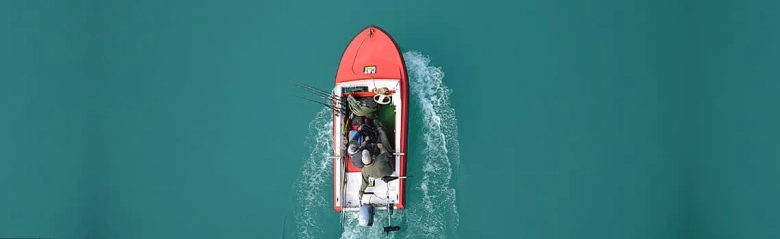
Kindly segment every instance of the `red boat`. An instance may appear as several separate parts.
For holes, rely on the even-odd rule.
[[[360,31],[347,46],[341,58],[337,72],[333,92],[334,97],[333,130],[334,153],[333,162],[333,207],[336,212],[358,212],[362,215],[368,207],[381,210],[388,210],[391,216],[393,210],[405,208],[406,185],[407,143],[409,96],[407,70],[399,47],[392,37],[384,30],[376,26],[371,25]],[[374,120],[380,121],[392,145],[395,168],[393,175],[382,179],[375,179],[370,183],[362,200],[358,200],[358,191],[362,181],[360,168],[354,165],[346,151],[353,123],[354,115],[347,103],[350,96],[358,101],[364,98],[372,99],[378,106]],[[366,226],[364,220],[370,220],[361,215],[361,225]]]

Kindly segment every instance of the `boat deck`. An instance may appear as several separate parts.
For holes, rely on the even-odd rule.
[[[391,181],[387,184],[379,179],[372,179],[373,187],[371,184],[366,188],[366,192],[363,196],[362,201],[363,204],[375,204],[376,209],[386,209],[384,206],[388,201],[387,187],[389,183],[390,189],[389,200],[391,203],[398,202],[399,197],[398,180]],[[358,195],[357,190],[360,187],[362,179],[360,172],[347,173],[347,201],[344,210],[349,211],[355,211],[359,210]],[[355,190],[348,190],[353,189]]]
[[[352,164],[351,159],[347,154],[342,157],[338,157],[334,165],[334,182],[335,204],[341,206],[343,211],[359,211],[360,204],[375,204],[375,208],[379,210],[386,210],[385,205],[398,203],[402,192],[400,188],[400,179],[386,183],[379,179],[371,179],[362,200],[358,199],[358,191],[362,182],[362,170]],[[401,98],[397,80],[383,80],[377,79],[340,83],[334,91],[335,94],[342,94],[342,87],[363,87],[368,86],[369,91],[377,87],[387,87],[395,92],[391,95],[393,102],[387,105],[381,105],[377,113],[377,118],[384,126],[389,141],[394,143],[393,150],[398,150],[401,142],[400,129],[400,122],[401,116],[395,113],[401,111]],[[347,120],[340,116],[334,123],[334,129],[338,135],[344,135],[344,124]],[[396,165],[394,176],[400,176],[401,164],[399,151],[393,158]],[[338,152],[345,152],[346,142],[342,142],[343,137],[336,137],[334,145],[341,146]]]
[[[377,112],[377,117],[384,126],[389,142],[394,142],[395,134],[395,116],[394,105],[390,104],[391,105],[384,105],[380,106]],[[350,163],[346,167],[347,172],[362,172],[361,168],[359,168]],[[351,157],[346,154],[347,162],[351,162]]]

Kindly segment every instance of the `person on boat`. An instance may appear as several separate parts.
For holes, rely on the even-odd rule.
[[[368,187],[369,182],[369,178],[381,178],[387,176],[391,176],[395,170],[395,163],[391,155],[393,151],[392,147],[387,137],[381,124],[376,121],[379,137],[381,143],[375,144],[380,151],[378,155],[369,155],[369,157],[361,157],[362,162],[364,165],[362,168],[362,180],[358,195],[361,200],[366,188]]]
[[[374,144],[369,144],[370,138],[367,137],[363,138],[358,134],[354,134],[349,142],[349,144],[347,152],[351,159],[353,165],[359,168],[363,168],[364,164],[362,158],[365,156],[370,158],[370,153],[369,149],[371,149]]]
[[[374,127],[368,123],[373,121],[364,116],[355,116],[352,122],[353,129],[349,131],[349,139],[347,147],[347,153],[351,158],[352,164],[359,168],[363,168],[362,158],[363,150],[368,150],[368,154],[377,154],[378,152],[375,145],[378,134],[376,128],[382,123],[374,123]]]

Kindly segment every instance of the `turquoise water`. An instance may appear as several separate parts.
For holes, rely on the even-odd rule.
[[[330,204],[329,165],[321,155],[328,151],[327,122],[320,106],[290,97],[303,94],[288,81],[292,79],[322,88],[331,86],[341,51],[358,30],[375,23],[390,32],[403,48],[412,80],[412,116],[409,208],[396,214],[403,229],[394,238],[778,238],[780,148],[778,144],[779,61],[778,3],[767,1],[502,1],[396,1],[392,2],[246,1],[49,1],[0,1],[0,237],[113,238],[373,238],[381,233],[350,225],[343,230]]]

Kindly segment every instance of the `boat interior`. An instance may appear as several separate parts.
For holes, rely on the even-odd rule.
[[[371,119],[368,117],[349,117],[352,115],[348,106],[347,108],[347,113],[341,115],[345,127],[342,132],[348,142],[352,134],[354,134],[359,126],[359,123],[352,120],[361,120],[366,124],[373,125],[373,120],[379,120],[381,123],[390,143],[391,142],[395,142],[395,107],[391,97],[377,97],[377,93],[370,91],[368,86],[359,86],[357,87],[342,87],[342,94],[345,98],[351,95],[357,100],[360,101],[367,98],[378,103],[377,104],[376,119]],[[346,168],[346,172],[361,172],[361,168],[357,167],[351,163],[347,163]],[[351,158],[348,154],[344,153],[347,159],[346,162],[351,162]],[[393,93],[393,91],[389,90],[384,95],[389,95]],[[384,101],[379,98],[388,99]]]
[[[401,141],[400,135],[402,115],[398,114],[404,107],[399,89],[400,81],[396,79],[367,79],[338,83],[332,92],[341,98],[336,101],[337,108],[341,109],[340,113],[335,115],[334,122],[335,131],[341,136],[334,139],[334,146],[338,145],[337,155],[341,155],[334,166],[334,191],[337,195],[336,204],[346,211],[358,211],[361,204],[374,204],[376,209],[381,210],[389,203],[395,203],[400,200],[401,190],[399,180],[394,180],[387,183],[382,180],[371,178],[365,192],[368,197],[358,198],[358,191],[362,181],[362,169],[354,165],[351,157],[346,153],[351,131],[354,131],[355,120],[360,120],[374,126],[374,120],[379,121],[394,151],[395,171],[393,175],[399,175],[402,153],[398,152]],[[349,96],[354,98],[353,104],[361,103],[355,107],[376,105],[375,117],[354,117],[362,114],[357,112],[365,110],[360,108],[352,109],[349,105],[352,100]],[[353,116],[353,109],[358,114]]]

